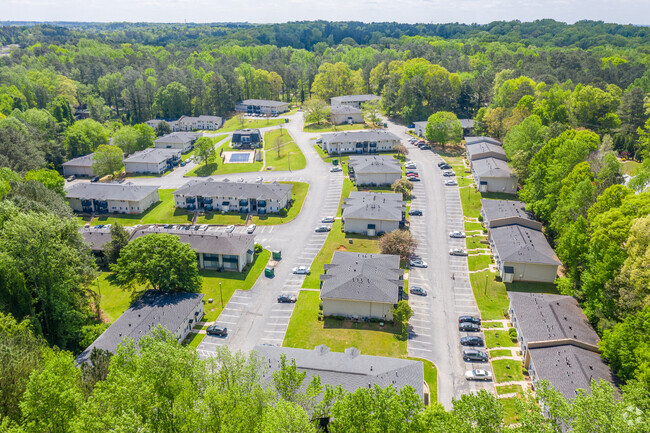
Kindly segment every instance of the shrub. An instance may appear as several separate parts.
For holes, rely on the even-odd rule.
[[[254,249],[255,254],[260,254],[263,250],[263,246],[260,244],[255,244]]]
[[[512,341],[517,341],[517,332],[515,328],[510,328],[508,331],[509,336]]]

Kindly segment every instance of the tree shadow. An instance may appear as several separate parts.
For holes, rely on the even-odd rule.
[[[392,325],[392,322],[388,321],[383,322],[384,326],[380,326],[379,322],[371,321],[357,321],[350,319],[344,319],[333,317],[324,317],[324,329],[343,329],[366,330],[386,333],[395,335],[396,338],[400,338],[401,330],[401,326]]]
[[[194,169],[193,172],[196,176],[203,177],[212,175],[217,171],[219,164],[215,162],[210,162],[212,163],[204,164]]]

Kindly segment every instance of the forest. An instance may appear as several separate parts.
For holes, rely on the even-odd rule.
[[[648,28],[585,21],[570,25],[550,20],[531,22],[495,22],[488,25],[300,22],[268,25],[236,24],[196,24],[62,23],[0,26],[0,270],[0,312],[5,313],[0,330],[0,406],[19,411],[1,413],[0,431],[77,431],[67,422],[108,422],[99,418],[114,413],[116,424],[106,430],[129,431],[129,425],[152,411],[143,395],[136,412],[120,410],[119,378],[135,382],[144,361],[125,353],[100,377],[114,380],[90,387],[73,367],[70,353],[77,354],[105,328],[93,312],[93,291],[88,288],[96,275],[96,265],[77,231],[77,222],[65,202],[61,163],[94,151],[112,139],[127,153],[150,146],[155,132],[141,122],[157,117],[174,118],[183,115],[232,115],[236,101],[248,98],[279,99],[297,106],[307,101],[354,93],[380,94],[383,113],[407,125],[443,110],[476,121],[476,133],[501,138],[521,187],[519,196],[545,225],[545,232],[565,267],[557,284],[562,293],[575,296],[602,338],[601,351],[624,384],[620,402],[635,400],[645,414],[650,404],[650,225],[650,33]],[[60,376],[71,379],[58,384],[71,400],[60,403],[77,412],[61,417],[62,426],[42,426],[38,422],[46,408],[37,407],[39,386]],[[264,420],[263,409],[277,404],[296,405],[289,397],[280,402],[263,400],[249,401]],[[218,392],[210,394],[203,383],[194,382],[207,399],[242,398]],[[152,418],[149,431],[184,431],[163,427],[162,420]],[[465,427],[431,427],[426,431],[470,431]],[[178,376],[180,380],[212,381],[214,387],[217,379]],[[372,397],[361,395],[339,400],[350,403]],[[430,421],[441,415],[427,410],[421,415]],[[565,404],[561,410],[565,418],[576,416]],[[191,429],[210,428],[210,424],[192,424]],[[491,424],[482,431],[501,431]]]

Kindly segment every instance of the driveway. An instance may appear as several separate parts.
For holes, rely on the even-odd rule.
[[[467,382],[464,375],[467,370],[480,368],[481,364],[465,363],[462,359],[462,348],[459,342],[461,334],[458,330],[458,316],[464,314],[477,314],[478,310],[470,284],[466,257],[448,256],[449,248],[466,245],[463,239],[451,239],[448,235],[449,231],[464,230],[464,221],[457,187],[446,187],[437,163],[443,159],[431,151],[424,151],[406,143],[409,153],[408,158],[416,163],[421,182],[415,182],[411,209],[421,209],[425,215],[410,217],[410,227],[419,244],[415,254],[428,263],[428,268],[410,269],[409,286],[420,286],[427,290],[428,297],[410,295],[409,302],[415,313],[410,322],[412,328],[408,343],[408,355],[430,360],[438,367],[438,399],[449,410],[452,398],[458,398],[463,394],[481,389],[494,389],[491,383]],[[388,122],[389,130],[405,140],[409,137],[405,132],[405,127]]]

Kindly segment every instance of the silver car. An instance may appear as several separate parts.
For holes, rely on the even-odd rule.
[[[235,227],[234,225],[230,225],[226,227],[225,230],[228,233],[230,233],[234,231]]]
[[[253,225],[248,226],[247,231],[248,234],[252,234],[255,230],[256,229],[256,225],[255,224],[251,224]]]
[[[455,256],[466,256],[468,255],[467,251],[461,248],[453,248],[449,250],[449,254]]]
[[[306,275],[310,274],[310,267],[306,266],[299,266],[294,268],[293,268],[292,272],[295,274],[302,274]]]
[[[452,238],[465,238],[466,236],[464,232],[460,231],[453,231],[449,233],[449,236]]]
[[[465,374],[466,380],[489,381],[493,380],[492,379],[492,374],[491,372],[486,370],[477,369],[475,370],[471,370],[466,372]]]

